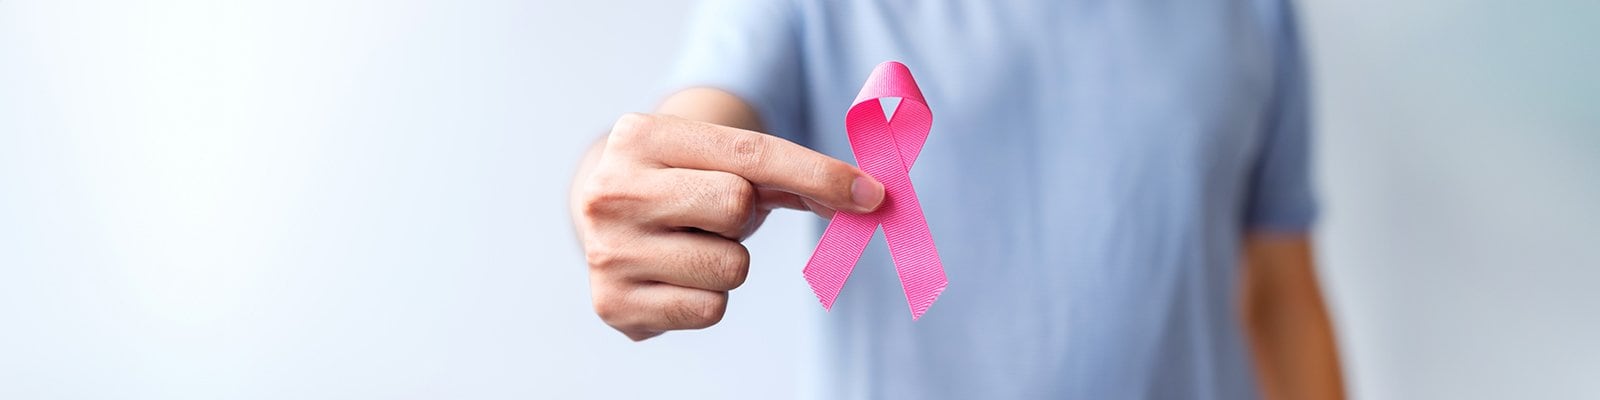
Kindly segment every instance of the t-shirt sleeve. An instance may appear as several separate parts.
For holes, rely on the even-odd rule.
[[[1265,120],[1263,137],[1252,172],[1244,223],[1247,229],[1301,234],[1311,229],[1318,211],[1312,187],[1309,94],[1308,79],[1293,12],[1287,1],[1268,1],[1274,5],[1265,15],[1273,36],[1275,59],[1273,91]]]
[[[738,96],[753,107],[767,132],[804,145],[803,98],[798,16],[794,4],[786,0],[704,0],[697,5],[690,18],[685,43],[664,85],[668,92],[694,87],[707,87],[721,89]]]

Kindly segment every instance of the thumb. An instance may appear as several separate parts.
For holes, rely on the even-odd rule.
[[[811,212],[824,219],[831,219],[837,211],[814,200],[795,194],[774,189],[758,189],[758,206],[765,210],[784,208]]]

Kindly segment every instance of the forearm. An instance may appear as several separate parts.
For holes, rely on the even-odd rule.
[[[1316,279],[1309,241],[1304,238],[1290,238],[1256,235],[1248,239],[1245,251],[1243,313],[1263,394],[1267,399],[1343,399],[1344,394],[1341,370],[1333,328]]]

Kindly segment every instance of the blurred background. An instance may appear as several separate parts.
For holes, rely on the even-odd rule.
[[[824,316],[798,274],[811,246],[809,215],[780,213],[749,243],[756,255],[749,284],[737,291],[722,325],[633,344],[592,316],[584,267],[568,222],[564,195],[578,154],[621,112],[649,110],[682,32],[688,1],[549,2],[475,1],[6,1],[0,2],[0,399],[551,398],[784,398],[806,394],[813,320]],[[1300,1],[1316,82],[1318,179],[1326,212],[1318,234],[1322,275],[1339,331],[1351,393],[1363,399],[1600,398],[1600,168],[1600,1],[1404,1]]]

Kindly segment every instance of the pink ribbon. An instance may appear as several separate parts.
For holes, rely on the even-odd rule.
[[[884,184],[886,197],[879,209],[869,214],[835,213],[803,273],[825,309],[829,310],[878,226],[883,226],[889,250],[904,289],[913,319],[919,319],[946,288],[947,280],[919,201],[908,174],[927,138],[932,120],[931,112],[907,67],[898,62],[889,61],[876,66],[847,113],[846,127],[853,152],[860,168]],[[888,96],[902,99],[890,118],[885,116],[880,101]]]

